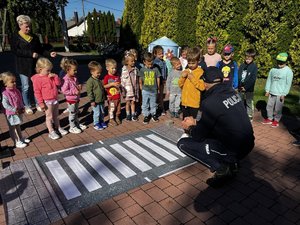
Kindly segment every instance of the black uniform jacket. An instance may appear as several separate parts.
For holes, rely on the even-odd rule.
[[[192,138],[198,141],[202,141],[208,138],[215,139],[219,141],[230,151],[235,153],[239,159],[243,158],[246,155],[254,148],[254,140],[253,129],[243,104],[238,94],[237,94],[225,83],[220,83],[209,89],[204,95],[201,108],[202,116],[200,120],[194,128],[190,132]]]

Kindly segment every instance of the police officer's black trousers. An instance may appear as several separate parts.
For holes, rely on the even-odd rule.
[[[213,139],[205,139],[204,141],[200,142],[196,141],[189,137],[185,137],[187,138],[182,138],[178,141],[177,145],[180,150],[180,151],[198,161],[208,168],[213,172],[217,170],[225,163],[235,163],[238,161],[236,158],[235,154],[229,151],[222,144],[222,143],[217,140]]]

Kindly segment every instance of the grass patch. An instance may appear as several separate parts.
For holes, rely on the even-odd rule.
[[[292,86],[289,93],[286,97],[285,99],[284,106],[283,114],[290,115],[299,116],[300,114],[300,106],[299,102],[300,92],[300,86],[298,85],[292,85]],[[267,103],[268,98],[264,96],[265,94],[265,89],[266,79],[261,78],[256,80],[254,95],[254,102],[255,106],[258,101],[264,101]]]

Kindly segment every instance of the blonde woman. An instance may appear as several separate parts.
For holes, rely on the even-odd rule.
[[[34,70],[37,59],[41,56],[46,56],[55,57],[57,52],[47,52],[42,46],[39,39],[36,35],[30,33],[31,29],[31,20],[29,16],[25,15],[19,15],[16,19],[19,27],[19,31],[13,36],[11,46],[12,50],[15,55],[16,72],[20,78],[22,90],[22,97],[24,102],[25,108],[25,112],[28,114],[32,114],[33,112],[31,108],[31,97],[33,100],[33,95],[32,84],[30,80],[31,76],[36,72]],[[36,108],[40,111],[39,107]]]

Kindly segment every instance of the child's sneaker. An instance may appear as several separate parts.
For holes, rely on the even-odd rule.
[[[69,131],[64,130],[63,128],[59,127],[58,130],[59,133],[63,136],[69,133],[67,132]]]
[[[263,119],[265,120],[261,123],[264,124],[268,125],[272,124],[273,121],[269,119]]]
[[[107,128],[107,124],[104,122],[102,122],[101,125],[103,128]]]
[[[138,117],[134,114],[132,117],[132,121],[138,121]]]
[[[152,121],[155,122],[159,122],[159,120],[157,116],[155,115],[152,116]]]
[[[271,126],[274,128],[278,127],[279,126],[279,122],[275,120],[273,121]]]
[[[79,128],[82,130],[88,129],[87,128],[87,126],[83,124],[79,124]]]
[[[16,148],[24,148],[28,145],[27,144],[21,141],[17,141],[19,142],[16,142]]]
[[[53,132],[49,133],[48,137],[52,139],[52,140],[56,140],[60,138],[60,137],[55,131],[51,131]]]
[[[133,120],[132,119],[130,114],[126,116],[126,120],[129,121]]]
[[[143,122],[143,124],[148,124],[150,120],[150,117],[149,116],[145,116]]]
[[[174,118],[175,116],[175,112],[171,112],[170,110],[170,114],[171,118]]]
[[[115,118],[115,120],[118,126],[119,125],[121,124],[121,121],[118,116]]]
[[[43,111],[39,105],[36,105],[36,110],[40,112],[42,112]]]
[[[69,109],[67,108],[62,112],[65,114],[69,112]]]
[[[28,143],[27,144],[31,142],[31,140],[26,138],[22,138],[24,139],[20,140],[24,143]]]
[[[33,110],[29,107],[25,107],[25,113],[29,115],[33,114]]]
[[[82,132],[82,130],[76,127],[73,127],[69,129],[69,132],[74,134],[78,134]]]
[[[118,125],[114,119],[110,119],[108,125],[109,126],[117,126]]]
[[[98,123],[94,125],[94,129],[97,130],[103,130],[103,126],[100,124]]]

